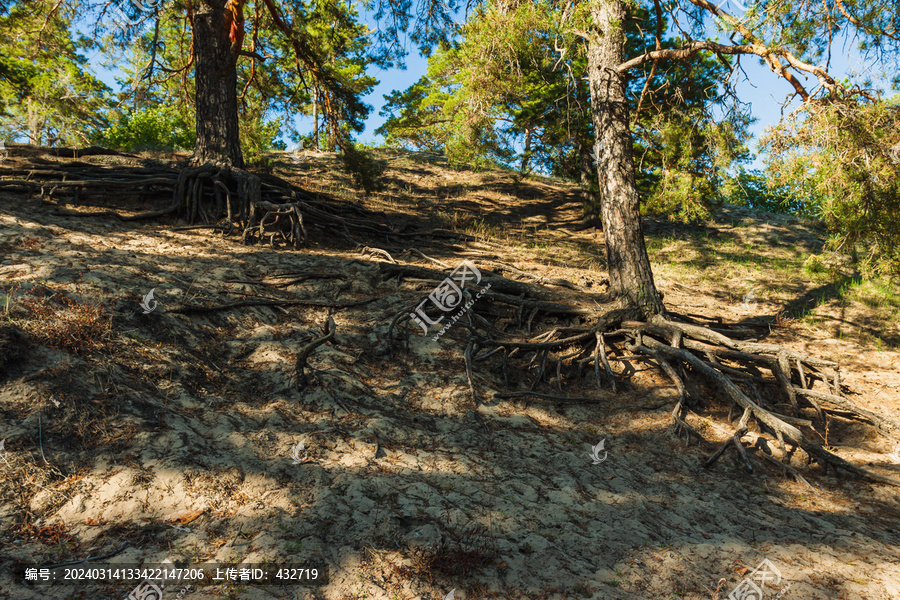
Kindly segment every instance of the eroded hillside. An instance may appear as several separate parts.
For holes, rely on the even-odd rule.
[[[328,565],[329,583],[319,587],[208,581],[183,593],[189,598],[441,599],[521,598],[573,599],[724,598],[766,558],[780,575],[764,584],[766,598],[889,600],[900,598],[900,492],[894,487],[860,482],[796,459],[786,470],[751,449],[752,474],[733,453],[704,470],[705,459],[733,432],[727,405],[716,396],[687,420],[707,442],[689,443],[675,435],[670,414],[677,394],[670,381],[647,360],[615,361],[616,390],[597,386],[592,368],[579,377],[551,369],[538,381],[525,369],[503,368],[498,355],[473,360],[472,390],[466,368],[467,328],[455,326],[436,341],[411,324],[390,327],[436,286],[428,271],[449,272],[469,259],[489,280],[551,302],[583,307],[605,290],[602,233],[583,228],[579,190],[557,181],[499,171],[456,171],[430,156],[382,151],[385,188],[367,197],[355,189],[334,155],[273,155],[278,174],[337,203],[358,203],[374,222],[389,224],[398,235],[361,237],[333,228],[310,228],[308,249],[246,246],[213,230],[175,230],[176,220],[132,222],[69,213],[114,210],[127,214],[149,209],[126,197],[65,203],[58,198],[0,192],[0,436],[7,452],[0,465],[0,596],[12,598],[125,598],[139,583],[34,585],[12,577],[13,564],[49,565],[114,554],[105,563],[275,563]],[[824,235],[812,223],[725,206],[710,223],[688,227],[648,218],[647,239],[658,283],[670,311],[741,326],[757,338],[841,362],[844,382],[856,405],[900,420],[900,300],[888,287],[861,281],[840,257],[820,256]],[[840,456],[884,475],[900,476],[899,442],[848,416],[831,420],[825,445]],[[312,349],[298,374],[298,354],[324,334],[331,318],[335,336]],[[534,335],[571,323],[571,315],[536,322]],[[530,387],[539,394],[589,400],[494,396]],[[86,162],[141,164],[146,158],[93,157]],[[605,459],[593,462],[590,452],[603,439]],[[25,158],[12,157],[2,168],[20,167]],[[507,316],[527,325],[528,313]]]

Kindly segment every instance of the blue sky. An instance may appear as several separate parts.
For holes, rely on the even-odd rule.
[[[756,154],[757,148],[756,142],[766,129],[777,124],[781,120],[784,101],[795,91],[786,80],[777,76],[755,56],[744,56],[741,60],[743,71],[736,80],[736,88],[739,98],[750,105],[750,112],[758,120],[749,128],[754,138],[749,147],[756,157],[748,167],[760,169],[764,168],[763,157]],[[374,107],[366,123],[366,130],[357,137],[362,143],[377,144],[383,140],[373,132],[386,120],[378,114],[384,102],[383,96],[393,91],[406,89],[427,72],[427,59],[420,56],[415,48],[410,45],[405,69],[375,70],[371,73],[380,80],[379,85],[365,98],[365,102]],[[839,39],[834,41],[830,72],[837,78],[863,73],[869,68],[866,62],[846,39]],[[722,7],[743,10],[739,0],[723,0]],[[800,76],[801,81],[810,92],[815,86],[815,82]],[[786,114],[800,104],[796,98],[784,110]],[[371,27],[376,27],[374,22],[363,19]],[[297,119],[302,132],[303,120]],[[738,6],[727,6],[728,1]],[[311,120],[307,119],[310,124],[307,129],[312,129]]]
[[[775,125],[781,119],[783,102],[793,92],[793,88],[783,79],[775,76],[757,57],[745,56],[741,60],[744,73],[740,73],[736,81],[736,90],[742,101],[750,105],[750,112],[757,119],[750,129],[756,140],[769,127]],[[427,59],[420,56],[416,48],[407,41],[406,69],[373,69],[372,74],[381,81],[363,100],[373,108],[366,122],[366,130],[358,136],[359,141],[369,144],[379,144],[382,140],[373,132],[386,120],[378,114],[384,102],[384,95],[396,90],[406,89],[427,72]],[[830,72],[838,78],[866,71],[867,64],[847,41],[835,41]],[[114,71],[98,66],[94,68],[96,75],[114,89],[118,89]],[[309,133],[312,129],[311,118],[297,117],[296,126],[301,133]],[[740,12],[742,5],[739,0],[722,0],[723,7]],[[101,61],[100,53],[93,53],[89,56],[91,65],[99,65]],[[758,156],[748,167],[752,168],[763,168],[762,156]],[[808,90],[814,88],[814,83],[799,77]],[[362,19],[371,27],[377,26],[366,14]],[[795,108],[798,104],[796,99],[785,111]],[[756,141],[751,143],[751,151],[756,153]],[[284,138],[290,148],[292,143]],[[727,2],[736,6],[725,6]]]

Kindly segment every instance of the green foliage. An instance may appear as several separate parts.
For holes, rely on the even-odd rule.
[[[186,116],[175,108],[165,107],[143,109],[133,113],[121,115],[115,111],[111,114],[112,125],[100,137],[98,141],[106,146],[130,151],[173,149],[183,150],[193,148],[196,135],[192,118]]]
[[[815,217],[816,201],[809,194],[803,195],[802,190],[794,186],[780,184],[767,174],[757,170],[749,170],[740,169],[736,175],[727,181],[727,201],[733,204],[743,205],[775,213],[792,214],[809,217]]]
[[[351,175],[355,183],[362,188],[367,194],[382,188],[382,184],[380,181],[380,176],[383,171],[383,166],[378,162],[365,153],[356,148],[351,142],[345,141],[342,147],[341,157],[345,168]]]
[[[862,250],[861,269],[868,274],[884,273],[900,277],[900,229],[897,225],[897,217],[900,213],[900,95],[888,100],[867,100],[859,97],[839,98],[807,106],[797,119],[770,133],[765,142],[770,152],[769,167],[776,181],[792,190],[807,189],[814,198],[808,209],[826,223],[833,232],[828,245],[833,249],[853,253]]]
[[[673,219],[687,222],[709,218],[709,207],[727,200],[727,171],[735,161],[741,159],[746,151],[742,142],[747,138],[746,127],[749,120],[741,113],[731,113],[729,118],[716,121],[706,113],[703,106],[681,106],[669,104],[669,108],[655,113],[640,115],[640,135],[636,135],[635,153],[642,168],[638,179],[639,187],[646,195],[643,205],[646,211],[669,215]]]
[[[267,120],[262,112],[262,102],[250,100],[241,110],[240,131],[243,152],[245,160],[248,166],[267,167],[271,164],[266,154],[272,150],[285,150],[287,145],[279,139],[282,127],[279,121]]]
[[[290,33],[290,38],[278,27],[267,8],[260,6],[258,12],[251,13],[249,2],[245,7],[246,35],[243,48],[266,60],[242,57],[237,62],[240,130],[245,162],[258,166],[264,165],[266,151],[285,148],[280,139],[283,133],[296,140],[300,137],[292,124],[296,115],[311,115],[317,103],[319,119],[324,119],[326,132],[321,145],[332,150],[341,148],[343,140],[364,129],[364,122],[371,108],[360,100],[379,82],[365,71],[369,66],[383,64],[383,55],[374,51],[367,27],[359,22],[359,14],[353,5],[335,0],[297,0],[273,2]],[[104,39],[110,66],[122,72],[120,101],[134,106],[134,113],[166,107],[186,116],[194,112],[194,64],[191,60],[191,35],[185,35],[183,11],[165,9],[160,15],[158,32],[152,26],[138,32],[111,31]]]
[[[86,71],[87,61],[79,52],[91,47],[91,41],[83,38],[74,39],[69,29],[75,13],[73,7],[45,0],[32,0],[28,2],[12,2],[0,18],[0,136],[6,140],[24,138],[34,144],[79,144],[85,142],[105,126],[104,114],[109,102],[109,88]]]
[[[587,77],[586,43],[571,31],[580,24],[586,30],[591,17],[587,5],[579,5],[565,28],[559,28],[561,7],[539,1],[511,6],[491,4],[477,11],[461,30],[461,42],[445,45],[430,58],[428,75],[406,90],[388,94],[381,115],[388,118],[378,131],[393,146],[445,153],[450,162],[479,167],[492,164],[517,165],[524,173],[533,168],[580,182],[587,189],[597,191],[597,173],[594,164],[594,137]],[[750,121],[744,114],[719,107],[716,117],[712,109],[720,105],[719,82],[728,68],[711,56],[699,56],[688,66],[677,63],[655,70],[637,110],[644,84],[651,74],[650,65],[628,80],[635,116],[632,125],[638,182],[646,211],[661,212],[685,221],[706,216],[710,204],[724,199],[721,191],[728,167],[748,154],[744,146]],[[625,25],[630,48],[651,45],[655,17],[638,6]],[[677,47],[684,40],[673,38],[665,40],[662,47]],[[597,214],[596,192],[585,210]]]
[[[440,106],[430,101],[426,103],[433,87],[432,82],[426,76],[404,91],[395,90],[384,97],[386,102],[379,114],[388,118],[384,125],[378,128],[375,133],[383,136],[388,147],[403,147],[428,152],[442,152],[448,136],[440,126],[442,120]]]
[[[495,4],[480,8],[461,31],[462,41],[444,45],[430,57],[428,75],[405,91],[388,94],[381,115],[389,118],[377,131],[393,144],[428,151],[443,151],[451,163],[480,167],[497,164],[508,164],[520,157],[514,147],[528,136],[535,138],[546,116],[559,107],[552,97],[564,98],[568,89],[564,73],[553,70],[551,38],[546,24],[552,22],[552,7],[543,3],[524,3],[512,8]]]

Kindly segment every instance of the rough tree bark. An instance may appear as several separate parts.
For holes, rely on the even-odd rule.
[[[314,85],[313,102],[313,125],[312,144],[314,151],[318,152],[320,148],[319,143],[319,121],[318,123],[319,92],[318,85]]]
[[[237,53],[232,51],[232,13],[226,9],[227,0],[201,0],[193,20],[196,98],[196,128],[197,136],[193,163],[198,164],[210,163],[239,168],[244,166],[239,134],[236,61]]]
[[[628,103],[624,78],[615,71],[624,60],[625,38],[623,26],[626,16],[625,6],[623,0],[597,0],[592,6],[592,15],[595,29],[588,44],[588,78],[590,86],[592,121],[595,129],[601,209],[611,292],[648,315],[664,313],[664,307],[656,288],[644,241],[636,186]]]
[[[529,165],[531,154],[532,139],[534,130],[533,128],[526,128],[525,135],[525,139],[519,172],[523,174],[527,172]]]

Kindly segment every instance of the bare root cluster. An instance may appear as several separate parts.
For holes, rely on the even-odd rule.
[[[308,245],[308,227],[315,227],[332,239],[336,237],[355,247],[361,243],[354,236],[377,237],[388,244],[411,236],[446,235],[446,232],[407,232],[395,230],[384,215],[350,204],[329,202],[326,198],[311,194],[285,180],[270,174],[258,174],[220,164],[207,164],[177,168],[148,160],[140,167],[117,164],[95,164],[77,160],[64,162],[43,159],[37,154],[54,154],[62,156],[120,155],[113,151],[95,148],[63,153],[14,145],[10,150],[11,160],[0,167],[0,190],[29,194],[38,194],[41,201],[54,201],[61,205],[78,206],[78,210],[58,208],[57,214],[80,217],[111,217],[124,221],[146,220],[169,215],[180,216],[187,224],[179,229],[215,229],[227,235],[236,234],[247,244],[266,242],[272,245],[284,244],[295,248]],[[81,210],[95,201],[106,203],[133,200],[142,206],[170,198],[165,207],[150,211],[125,214],[111,210]]]
[[[212,164],[176,169],[157,164],[150,167],[131,167],[98,165],[77,161],[60,163],[32,157],[29,164],[0,170],[0,189],[29,193],[38,192],[41,200],[57,201],[62,204],[83,205],[93,200],[116,201],[132,198],[142,205],[168,196],[171,200],[165,208],[126,215],[113,211],[88,211],[59,210],[60,214],[68,216],[112,217],[124,221],[147,220],[171,214],[180,215],[189,224],[185,229],[206,228],[241,234],[245,243],[267,241],[274,246],[278,241],[297,247],[308,243],[298,191],[290,183],[273,178],[279,183],[268,185],[279,199],[286,196],[293,201],[276,203],[264,200],[260,176],[243,170]]]
[[[647,318],[637,309],[617,307],[611,301],[604,307],[536,300],[495,291],[496,280],[487,272],[491,287],[480,302],[453,326],[468,330],[468,342],[463,353],[470,388],[477,401],[475,378],[477,364],[492,357],[500,364],[490,370],[501,373],[508,389],[513,367],[527,380],[523,388],[495,394],[497,398],[530,397],[573,403],[598,403],[598,397],[575,397],[564,394],[564,381],[579,381],[590,375],[598,388],[618,389],[612,363],[642,361],[655,365],[671,380],[678,393],[672,413],[675,432],[689,440],[706,441],[686,420],[688,413],[710,406],[711,397],[729,403],[729,421],[740,417],[731,436],[712,453],[704,465],[710,467],[731,447],[749,471],[753,471],[752,461],[742,440],[754,422],[761,434],[756,443],[766,445],[764,435],[779,445],[782,452],[781,462],[772,457],[768,447],[758,454],[802,479],[800,473],[790,465],[791,457],[798,452],[810,464],[815,460],[827,470],[841,470],[866,480],[900,486],[900,481],[849,463],[826,448],[830,420],[837,415],[867,422],[889,437],[900,437],[900,423],[853,404],[847,399],[838,363],[800,353],[778,345],[737,339],[725,335],[723,328],[703,325],[690,318],[657,315]],[[400,326],[410,318],[411,309],[397,315],[388,330],[392,346],[396,333],[413,329]],[[427,269],[385,263],[383,272],[424,275]],[[540,391],[548,381],[555,381],[559,394]]]

